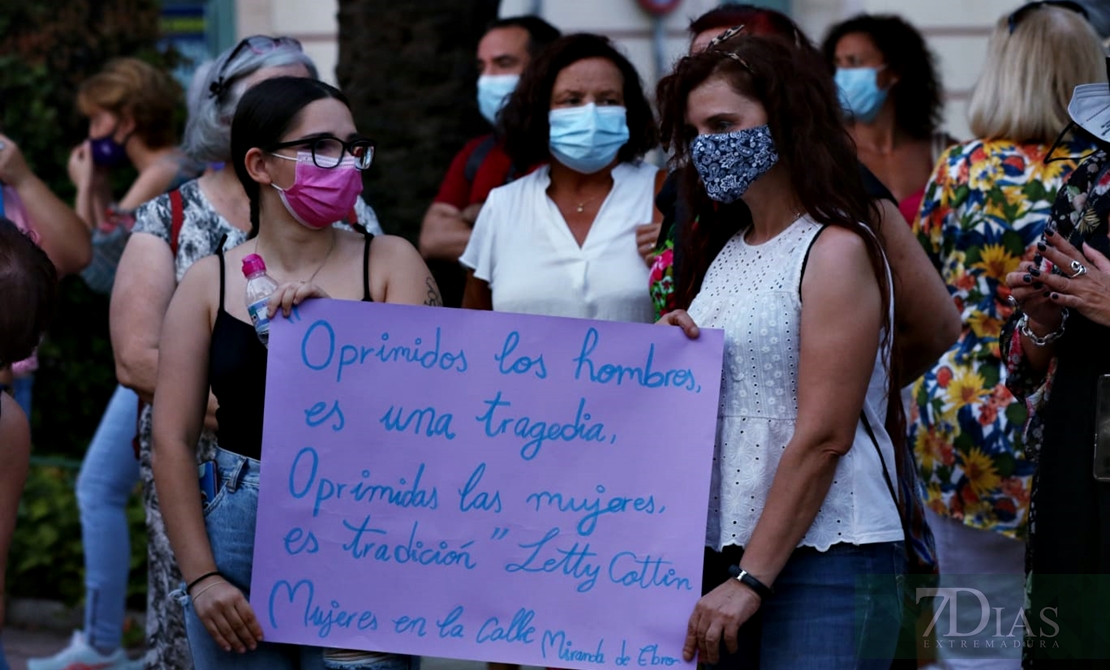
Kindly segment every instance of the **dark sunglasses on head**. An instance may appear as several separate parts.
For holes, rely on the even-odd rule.
[[[1089,21],[1089,14],[1085,7],[1079,3],[1068,0],[1042,0],[1035,2],[1031,2],[1022,6],[1008,16],[1008,22],[1009,33],[1013,34],[1017,26],[1025,16],[1034,10],[1046,6],[1051,6],[1072,11],[1081,15],[1084,19]]]
[[[292,48],[298,51],[303,50],[300,42],[294,38],[288,37],[274,37],[263,35],[254,35],[242,39],[231,52],[218,71],[216,80],[211,83],[209,89],[209,98],[221,98],[226,92],[230,85],[230,81],[226,79],[226,71],[229,65],[245,50],[249,49],[252,53],[260,55],[281,48]]]

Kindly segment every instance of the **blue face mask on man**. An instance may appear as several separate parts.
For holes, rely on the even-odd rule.
[[[861,67],[857,68],[837,68],[835,80],[839,90],[841,104],[845,112],[853,119],[865,123],[871,123],[877,116],[888,96],[888,90],[880,89],[877,82],[878,72],[884,68]]]
[[[595,173],[612,163],[619,151],[628,141],[630,136],[626,119],[626,108],[622,106],[598,106],[592,103],[582,106],[556,109],[549,111],[549,148],[553,157],[566,167],[583,174]]]
[[[506,74],[504,75],[483,75],[479,77],[477,84],[479,109],[482,115],[490,124],[495,124],[497,114],[506,103],[518,84],[520,76],[516,74]]]

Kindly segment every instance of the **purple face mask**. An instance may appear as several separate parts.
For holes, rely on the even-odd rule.
[[[97,167],[112,168],[120,167],[128,161],[125,145],[127,140],[122,143],[116,142],[114,138],[116,128],[103,137],[95,138],[90,138],[90,142],[93,162]]]
[[[280,196],[289,213],[301,224],[314,229],[322,229],[344,219],[351,212],[362,189],[361,171],[356,168],[354,159],[346,158],[335,168],[322,168],[315,165],[311,152],[303,151],[298,153],[296,159],[275,154],[279,158],[297,161],[294,184],[285,190],[275,184],[271,185],[280,192]]]

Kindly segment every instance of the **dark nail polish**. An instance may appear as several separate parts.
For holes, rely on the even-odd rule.
[[[1048,237],[1052,237],[1055,233],[1055,232],[1051,227],[1047,227],[1044,232],[1045,236]]]
[[[1046,245],[1042,242],[1038,242],[1037,245],[1038,250],[1042,252],[1046,250]]]
[[[1032,282],[1032,278],[1030,274],[1025,274],[1023,277],[1023,281],[1026,283],[1030,283]]]
[[[1034,255],[1033,259],[1033,263],[1037,265],[1040,265],[1043,261],[1043,256],[1039,253]]]
[[[1029,272],[1032,276],[1036,277],[1040,276],[1041,272],[1041,271],[1035,268],[1031,268]]]
[[[1049,299],[1056,300],[1059,298],[1058,294],[1052,292]]]
[[[1037,282],[1033,282],[1032,287],[1037,290],[1039,290],[1043,288],[1044,284],[1039,281],[1035,281]]]

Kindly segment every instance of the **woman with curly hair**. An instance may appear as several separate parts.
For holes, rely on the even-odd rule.
[[[656,126],[635,67],[602,36],[576,33],[557,40],[529,65],[499,118],[507,152],[520,174],[531,173],[490,193],[460,262],[470,270],[462,307],[510,312],[634,322],[652,322],[654,309],[647,291],[648,271],[637,249],[636,230],[641,223],[661,218],[652,201],[665,174],[641,158],[658,143]]]
[[[904,217],[911,223],[916,217],[929,176],[942,151],[957,141],[939,130],[943,109],[941,82],[932,55],[920,33],[899,16],[862,14],[834,26],[821,46],[826,60],[836,68],[836,80],[844,109],[849,118],[848,128],[856,145],[859,158],[895,196]]]
[[[896,493],[892,486],[898,430],[887,429],[888,405],[900,426],[901,409],[890,369],[894,335],[892,277],[879,240],[867,225],[876,215],[858,171],[842,169],[854,163],[852,143],[842,124],[834,87],[817,58],[774,38],[737,35],[734,28],[697,54],[684,58],[658,88],[663,142],[674,149],[674,163],[694,167],[684,172],[686,204],[699,223],[686,239],[687,265],[694,274],[689,312],[672,311],[661,322],[680,326],[693,338],[701,327],[724,329],[725,361],[707,525],[703,593],[689,620],[684,655],[721,668],[889,668],[900,626],[898,603],[906,559]]]

